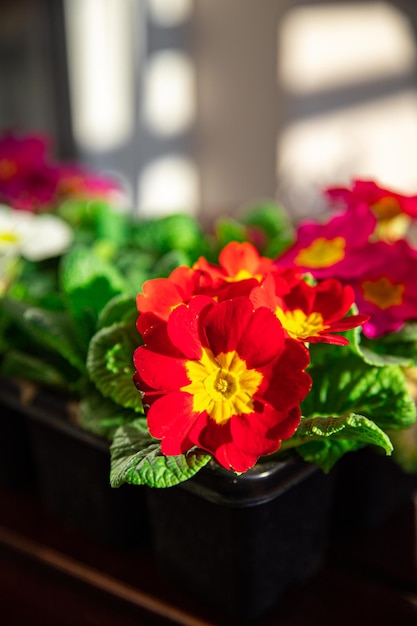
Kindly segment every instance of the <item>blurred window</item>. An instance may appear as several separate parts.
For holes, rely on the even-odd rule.
[[[415,192],[417,186],[417,119],[416,42],[411,23],[405,14],[391,4],[384,2],[356,2],[301,6],[289,10],[279,22],[278,39],[278,81],[285,102],[291,103],[277,143],[277,171],[280,190],[294,211],[312,212],[320,209],[320,199],[311,190],[320,185],[348,183],[352,177],[369,177],[391,186]],[[304,200],[310,195],[309,204]]]

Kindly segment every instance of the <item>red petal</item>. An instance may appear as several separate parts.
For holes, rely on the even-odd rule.
[[[217,304],[205,315],[204,320],[208,345],[212,351],[216,355],[222,352],[237,351],[240,357],[247,361],[248,367],[255,368],[277,358],[284,346],[284,334],[281,324],[270,310],[263,307],[254,311],[251,301],[245,297],[238,297]]]
[[[302,280],[292,288],[289,294],[282,296],[286,306],[289,310],[301,309],[305,314],[309,315],[314,309],[315,295],[315,287],[309,285],[303,280]]]
[[[250,294],[250,299],[253,304],[255,309],[264,306],[270,309],[275,313],[276,308],[281,301],[276,294],[276,286],[274,278],[272,274],[268,274],[265,278],[262,284],[253,288]]]
[[[363,324],[369,320],[369,315],[359,314],[345,317],[331,324],[329,329],[333,332],[343,332],[354,328]]]
[[[199,438],[199,446],[211,453],[222,466],[229,470],[232,469],[237,472],[244,472],[254,465],[258,459],[257,455],[248,454],[239,448],[231,438],[230,429],[230,422],[222,426],[210,421],[207,428],[202,431]]]
[[[256,403],[259,411],[246,415],[234,416],[231,421],[231,430],[234,443],[245,453],[259,457],[277,450],[280,444],[280,437],[276,437],[274,442],[267,438],[267,433],[281,421],[285,420],[286,415],[270,407]]]
[[[269,377],[265,377],[268,385],[265,389],[261,389],[262,393],[262,399],[270,404],[278,410],[285,411],[301,403],[310,391],[312,382],[310,377],[307,373],[303,371],[307,366],[309,362],[309,354],[306,348],[300,343],[291,339],[287,339],[285,349],[277,363],[275,364]]]
[[[136,326],[139,333],[144,337],[148,331],[150,329],[156,325],[164,323],[163,320],[151,312],[143,312],[145,313],[140,313],[137,319]]]
[[[167,322],[155,317],[149,313],[141,313],[137,322],[138,331],[141,333],[144,346],[150,350],[158,353],[177,358],[182,358],[183,354],[172,345],[167,333]]]
[[[167,319],[173,307],[182,302],[183,300],[182,296],[175,285],[167,278],[158,278],[145,281],[142,287],[142,293],[137,294],[136,301],[138,312],[152,312],[163,319]]]
[[[220,447],[216,452],[215,457],[221,465],[228,469],[232,469],[236,472],[245,472],[255,465],[259,457],[254,455],[247,454],[232,443]]]
[[[319,311],[322,315],[325,323],[329,323],[342,317],[349,311],[355,299],[354,292],[351,286],[347,285],[343,286],[338,280],[334,279],[323,280],[316,288],[316,298],[314,310]]]
[[[207,312],[204,318],[205,329],[208,345],[215,355],[224,352],[228,352],[236,349],[241,337],[246,333],[246,328],[253,313],[253,307],[248,297],[238,297],[232,300],[227,300],[219,303]]]
[[[284,348],[285,342],[285,334],[281,324],[274,314],[268,309],[263,307],[256,310],[251,317],[243,335],[237,347],[237,351],[240,357],[246,360],[248,368],[258,368],[278,358]]]
[[[278,437],[282,440],[286,440],[292,437],[299,425],[301,420],[301,411],[299,406],[295,406],[293,409],[291,409],[284,420],[280,422],[268,432],[267,436],[273,440]]]
[[[152,404],[148,412],[147,418],[149,430],[152,436],[162,440],[161,448],[164,454],[172,455],[184,453],[190,449],[194,444],[189,437],[189,432],[193,426],[194,422],[198,415],[193,412],[192,407],[192,397],[188,394],[179,391],[175,391],[162,397]]]
[[[229,282],[223,282],[222,284],[218,285],[215,291],[210,294],[216,297],[219,302],[228,299],[234,298],[240,296],[248,296],[253,288],[254,287],[259,284],[258,280],[255,278],[250,278],[237,281]]]
[[[224,247],[220,253],[219,258],[219,263],[226,271],[229,276],[232,277],[236,276],[241,270],[247,270],[251,275],[255,275],[258,269],[261,258],[256,248],[248,242],[238,243],[240,242],[231,242]]]
[[[207,296],[195,296],[190,301],[188,305],[180,305],[172,312],[168,320],[168,335],[173,344],[180,349],[187,358],[192,359],[200,359],[202,349],[199,328],[199,323],[201,312],[207,307],[214,304],[213,300]]]
[[[321,333],[315,336],[307,337],[305,341],[312,343],[326,343],[330,344],[335,345],[345,346],[349,344],[349,340],[342,336],[338,335],[334,335],[326,333]]]
[[[134,352],[134,363],[138,377],[146,383],[150,388],[167,392],[173,390],[177,389],[189,383],[185,369],[184,360],[160,354],[141,346]]]

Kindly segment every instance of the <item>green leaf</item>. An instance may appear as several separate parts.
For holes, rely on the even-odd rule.
[[[68,253],[62,260],[60,277],[63,290],[66,294],[70,294],[78,290],[93,286],[95,281],[99,280],[102,284],[107,286],[107,291],[113,295],[124,292],[124,283],[123,279],[110,263],[108,263],[98,256],[86,246],[78,246]],[[98,294],[100,303],[89,303],[98,310],[101,310],[103,304],[109,300],[106,294]]]
[[[81,373],[86,371],[85,359],[86,351],[76,335],[71,320],[65,312],[59,311],[51,311],[31,306],[19,301],[2,299],[2,308],[9,314],[18,328],[34,341],[40,349],[45,348],[60,355]]]
[[[357,345],[359,352],[369,364],[378,366],[391,365],[398,365],[404,367],[410,367],[417,363],[417,322],[407,322],[402,329],[396,332],[388,334],[378,339],[370,339],[362,335]]]
[[[313,380],[312,390],[301,405],[303,415],[307,417],[330,417],[346,415],[352,412],[365,416],[373,421],[384,430],[390,430],[407,427],[416,421],[416,407],[407,387],[404,375],[400,367],[394,366],[375,367],[366,363],[358,356],[348,350],[347,352],[340,352],[343,356],[318,363],[313,365],[309,372]]]
[[[95,229],[96,215],[95,217],[96,207],[96,203],[89,200],[70,198],[60,203],[57,209],[58,215],[73,227],[75,235],[77,236],[80,230],[85,229],[90,232],[94,239],[96,234]]]
[[[166,253],[156,262],[154,267],[153,274],[156,277],[168,277],[173,270],[182,265],[190,266],[190,259],[188,255],[185,251],[181,250],[173,250]]]
[[[116,210],[102,203],[103,204],[97,206],[96,216],[97,226],[97,237],[103,239],[113,242],[119,247],[124,246],[127,240],[130,224],[130,214],[120,210]]]
[[[298,454],[306,461],[316,465],[322,469],[326,474],[330,471],[338,460],[348,453],[353,452],[367,445],[357,440],[339,439],[325,439],[312,441],[300,446],[297,450]]]
[[[35,306],[39,306],[50,310],[63,308],[61,296],[58,287],[58,258],[35,262],[31,262],[26,260],[20,259],[18,266],[17,274],[14,278],[12,284],[8,290],[8,296],[15,300],[22,300]]]
[[[140,343],[140,339],[134,324],[119,323],[103,328],[94,335],[90,343],[87,358],[87,368],[91,379],[104,397],[111,398],[115,403],[138,412],[143,411],[141,397],[132,380],[134,372],[133,359],[134,351]]]
[[[100,313],[98,319],[97,330],[117,323],[124,322],[134,325],[138,316],[135,298],[127,294],[121,294],[113,298],[108,302]]]
[[[60,274],[61,286],[66,298],[68,308],[77,324],[80,334],[84,341],[88,341],[93,334],[99,313],[113,297],[127,291],[123,278],[112,264],[99,257],[86,247],[77,247],[65,256],[62,261]]]
[[[287,211],[280,205],[268,199],[260,201],[253,205],[245,211],[242,218],[242,222],[247,226],[261,230],[266,238],[266,242],[261,248],[262,254],[271,258],[276,257],[294,241],[294,229]]]
[[[229,243],[233,241],[244,242],[248,240],[248,232],[246,227],[242,223],[227,217],[223,217],[218,219],[217,219],[215,227],[216,233],[216,237],[220,249],[224,247]]]
[[[155,266],[156,260],[153,254],[142,251],[136,247],[132,248],[123,248],[118,250],[113,260],[116,265],[118,270],[123,276],[129,288],[130,295],[135,297],[140,290],[144,282],[149,279],[155,277]]]
[[[47,361],[17,350],[9,350],[2,360],[0,366],[0,370],[5,376],[28,379],[38,384],[65,389],[71,389],[71,384],[60,368],[53,365]]]
[[[80,403],[80,408],[78,418],[81,427],[93,433],[106,438],[111,441],[117,429],[121,426],[129,423],[138,418],[138,413],[130,409],[125,409],[108,398],[105,398],[95,390],[91,390],[84,395]]]
[[[293,231],[293,227],[288,213],[283,206],[269,199],[265,199],[257,202],[248,207],[244,210],[242,220],[244,224],[258,227],[265,231],[270,238],[280,236],[285,232],[285,236],[290,235]]]
[[[205,240],[203,236],[201,228],[196,218],[185,213],[177,213],[160,218],[145,220],[137,220],[134,230],[134,239],[141,250],[153,252],[159,257],[173,250],[193,251],[198,249]]]
[[[328,417],[304,418],[294,435],[287,441],[282,444],[282,450],[291,447],[297,447],[299,452],[306,460],[313,461],[325,471],[329,471],[336,461],[349,450],[357,449],[363,445],[373,445],[381,447],[389,456],[392,452],[393,447],[389,437],[372,421],[363,416],[352,413],[348,415],[339,417]]]
[[[113,487],[118,487],[124,483],[163,488],[171,487],[187,480],[197,473],[200,469],[210,461],[211,456],[196,448],[191,450],[186,455],[168,456],[163,455],[160,448],[160,442],[152,438],[148,431],[145,418],[141,418],[128,425],[120,427],[116,432],[111,448],[111,465],[110,482]]]
[[[369,344],[369,347],[365,344],[361,344],[360,349],[360,353],[363,358],[368,364],[380,367],[395,365],[406,367],[410,366],[416,361],[403,355],[386,354],[380,353],[375,349],[376,345]]]
[[[77,243],[83,242],[89,245],[95,243],[99,239],[106,240],[111,242],[118,246],[124,245],[128,236],[129,228],[131,221],[131,216],[129,213],[116,209],[103,200],[91,200],[70,199],[61,203],[58,208],[59,215],[73,227]]]
[[[293,437],[296,439],[298,445],[312,439],[332,438],[351,439],[357,440],[367,444],[377,445],[383,448],[387,454],[391,454],[392,450],[392,445],[388,435],[381,430],[373,421],[361,415],[352,413],[346,416],[330,417],[304,418]]]

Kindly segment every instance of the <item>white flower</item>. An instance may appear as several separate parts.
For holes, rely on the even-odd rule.
[[[73,241],[73,232],[69,225],[57,216],[49,214],[35,214],[25,211],[16,211],[5,205],[0,205],[0,255],[8,256],[22,256],[31,261],[39,261],[59,255],[66,251]]]

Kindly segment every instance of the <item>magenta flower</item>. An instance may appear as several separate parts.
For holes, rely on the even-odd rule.
[[[55,203],[59,174],[57,169],[50,166],[44,165],[38,169],[27,173],[23,176],[16,176],[6,184],[0,187],[0,196],[1,200],[16,209],[38,213],[53,207]]]
[[[77,165],[69,164],[64,165],[54,160],[48,151],[49,145],[45,137],[38,135],[19,136],[7,133],[0,141],[0,201],[7,204],[15,209],[36,212],[40,212],[56,208],[64,199],[75,198],[83,200],[92,199],[110,200],[121,204],[125,202],[121,188],[116,182],[107,177],[93,173]]]
[[[377,219],[377,225],[376,234],[378,238],[388,241],[394,241],[404,236],[409,226],[410,221],[417,218],[417,195],[404,195],[382,187],[372,181],[354,180],[351,188],[335,187],[326,189],[325,193],[332,202],[348,210],[352,210],[362,204],[367,206]]]
[[[11,133],[6,133],[0,140],[0,186],[7,183],[17,177],[24,176],[38,169],[41,165],[45,164],[47,159],[48,141],[43,135],[29,135],[21,137]]]
[[[45,137],[38,135],[29,135],[21,137],[10,133],[5,135],[0,141],[0,200],[18,210],[39,211],[49,206],[53,200],[56,192],[58,176],[57,168],[48,163],[48,143]]]
[[[282,266],[290,266],[297,267],[319,279],[326,278],[332,278],[349,279],[362,274],[364,261],[363,248],[368,249],[367,245],[376,225],[376,218],[363,204],[351,211],[336,215],[325,223],[319,223],[315,221],[307,221],[301,224],[297,230],[295,243],[280,256],[276,259],[276,263]],[[366,265],[371,264],[375,261],[371,255],[366,260]]]
[[[350,283],[355,291],[355,300],[360,312],[369,315],[371,319],[363,326],[364,334],[371,338],[377,338],[389,332],[393,332],[400,329],[406,321],[417,318],[417,291],[416,287],[417,265],[417,251],[410,247],[406,240],[399,240],[394,243],[378,242],[369,245],[376,262],[372,267],[368,267],[363,273]]]
[[[382,187],[373,181],[368,181],[356,179],[352,182],[352,189],[341,187],[330,187],[325,190],[326,195],[333,201],[347,208],[354,208],[363,203],[367,205],[374,213],[378,219],[389,219],[403,213],[412,217],[417,218],[417,195],[404,195]]]

